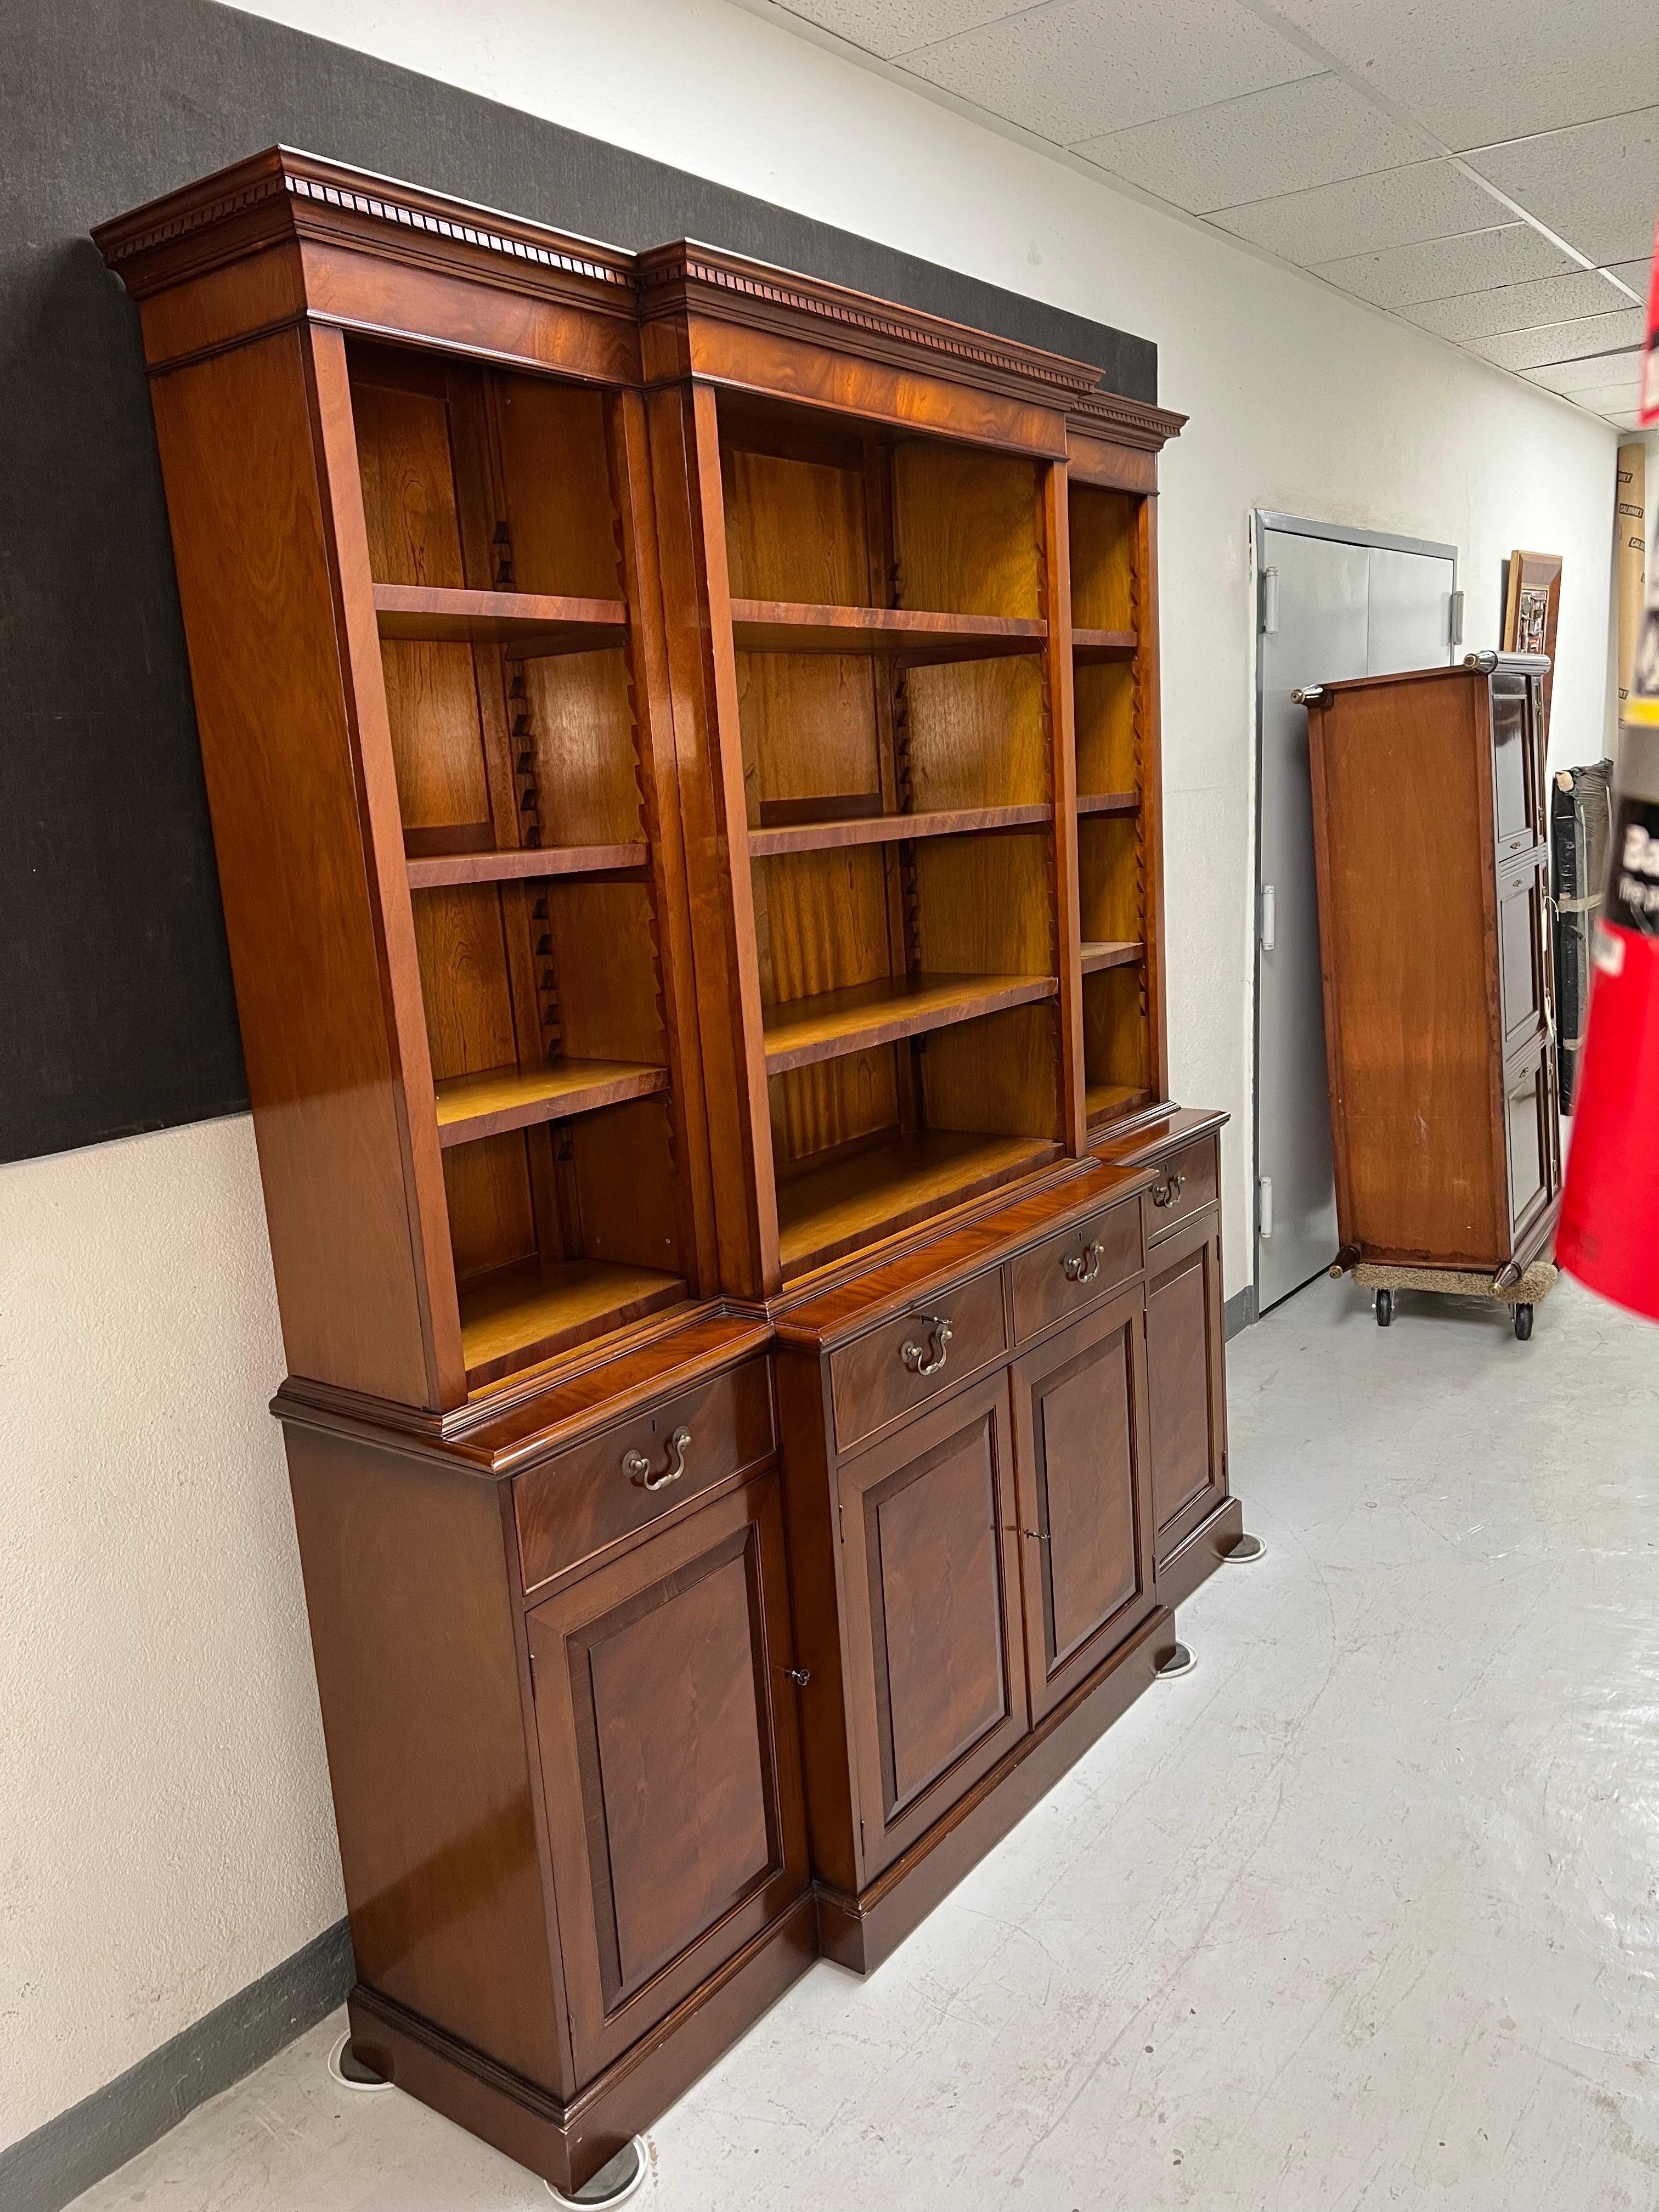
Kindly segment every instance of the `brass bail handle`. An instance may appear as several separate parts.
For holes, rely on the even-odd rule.
[[[1061,1261],[1062,1272],[1067,1279],[1075,1284],[1085,1285],[1093,1282],[1098,1275],[1103,1251],[1103,1243],[1096,1239],[1079,1252],[1064,1256]]]
[[[1172,1170],[1164,1179],[1153,1188],[1151,1194],[1155,1206],[1164,1207],[1175,1202],[1180,1196],[1185,1186],[1186,1178],[1182,1170]]]
[[[945,1316],[921,1316],[930,1335],[926,1346],[912,1340],[907,1340],[900,1346],[900,1356],[906,1369],[922,1376],[933,1376],[945,1366],[952,1331],[951,1322]]]
[[[692,1442],[691,1431],[683,1425],[674,1431],[669,1441],[669,1460],[662,1474],[653,1476],[649,1458],[637,1449],[631,1449],[622,1456],[622,1469],[630,1480],[648,1492],[655,1492],[679,1480],[686,1473],[687,1455]]]

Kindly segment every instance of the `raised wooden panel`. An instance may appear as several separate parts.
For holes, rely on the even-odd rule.
[[[1554,1091],[1553,1046],[1547,1041],[1506,1074],[1505,1115],[1510,1217],[1516,1232],[1559,1188],[1558,1124]]]
[[[538,1607],[528,1618],[538,1730],[579,2076],[587,2080],[737,1951],[807,1885],[795,1691],[782,1671],[792,1661],[776,1478],[768,1474],[712,1503]]]
[[[1504,1050],[1506,1058],[1540,1030],[1545,1018],[1547,969],[1546,937],[1549,917],[1547,865],[1541,863],[1524,866],[1501,881],[1498,895],[1498,938]]]
[[[866,1881],[943,1814],[1024,1729],[1026,1711],[1021,1675],[1013,1484],[1006,1372],[1000,1371],[839,1469],[850,1690],[858,1716],[859,1811],[863,1825],[862,1865]]]
[[[1500,675],[1492,679],[1491,701],[1493,801],[1498,845],[1500,851],[1519,850],[1540,842],[1543,838],[1540,764],[1533,758],[1534,738],[1530,716],[1527,678]]]
[[[1146,1328],[1152,1487],[1158,1557],[1170,1550],[1226,1495],[1225,1413],[1219,1227],[1212,1211],[1192,1220],[1161,1245],[1149,1264],[1146,1297]]]
[[[1149,1614],[1154,1602],[1146,1391],[1143,1362],[1141,1296],[1138,1285],[1014,1363],[1013,1390],[1030,1711],[1034,1725]]]

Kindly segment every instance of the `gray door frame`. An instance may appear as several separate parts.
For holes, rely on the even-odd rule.
[[[1251,921],[1252,1113],[1251,1141],[1251,1268],[1248,1320],[1254,1322],[1260,1310],[1261,1074],[1262,799],[1264,737],[1264,678],[1262,650],[1262,549],[1265,532],[1272,531],[1374,550],[1397,551],[1450,561],[1452,570],[1452,611],[1448,650],[1449,659],[1462,639],[1462,595],[1457,580],[1459,553],[1456,545],[1315,520],[1258,507],[1252,510],[1250,549],[1251,631],[1253,665],[1254,811]]]

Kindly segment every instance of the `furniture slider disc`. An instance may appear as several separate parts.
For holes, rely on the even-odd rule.
[[[1155,1670],[1158,1679],[1174,1679],[1192,1671],[1196,1666],[1195,1657],[1190,1648],[1178,1641],[1164,1659],[1159,1662]]]
[[[572,2194],[562,2193],[550,2180],[544,2184],[550,2195],[557,2205],[586,2209],[584,2212],[593,2212],[593,2208],[616,2207],[633,2198],[643,2186],[649,2168],[644,2140],[636,2135],[586,2183]]]
[[[1243,1532],[1229,1549],[1222,1555],[1224,1564],[1251,1564],[1260,1560],[1266,1555],[1267,1547],[1261,1537]]]
[[[331,2049],[326,2063],[328,2074],[342,2087],[359,2093],[374,2093],[389,2090],[394,2086],[392,2081],[372,2070],[354,2055],[349,2032],[340,2035]]]

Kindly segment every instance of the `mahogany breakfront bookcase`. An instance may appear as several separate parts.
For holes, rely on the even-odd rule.
[[[1237,1539],[1224,1452],[1216,1115],[1170,1104],[1164,1047],[1155,535],[1157,453],[1182,418],[1099,392],[1089,367],[722,252],[679,243],[635,257],[277,149],[102,227],[97,242],[138,304],[149,369],[290,1374],[275,1401],[285,1432],[357,1967],[352,2038],[369,2064],[562,2186],[582,2181],[655,2116],[818,1954],[874,1966],[1144,1686],[1174,1643],[1170,1610]]]

